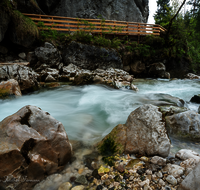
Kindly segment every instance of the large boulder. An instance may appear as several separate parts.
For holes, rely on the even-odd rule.
[[[168,78],[168,79],[170,78],[170,74],[166,72],[166,68],[164,64],[160,62],[156,63],[151,64],[149,69],[148,74],[150,77],[157,78]]]
[[[20,96],[22,95],[21,92],[19,85],[17,81],[13,79],[9,79],[11,80],[1,82],[0,85],[0,98],[11,95]]]
[[[38,74],[34,72],[31,68],[24,66],[15,64],[13,65],[8,65],[0,66],[0,81],[5,81],[10,79],[14,79],[18,81],[20,88],[23,93],[23,91],[26,92],[33,91],[39,87],[39,83],[37,81]]]
[[[170,140],[168,137],[167,132],[165,128],[165,124],[162,120],[162,113],[158,111],[159,108],[155,106],[148,104],[147,104],[138,108],[131,113],[128,118],[125,125],[127,126],[127,140],[126,145],[125,152],[132,153],[137,153],[150,156],[157,155],[159,155],[163,157],[167,157],[169,153],[170,149]]]
[[[147,104],[138,108],[131,113],[127,119],[126,124],[122,125],[121,124],[117,126],[99,143],[99,147],[101,147],[107,139],[113,141],[116,146],[116,152],[121,153],[137,154],[151,156],[158,155],[163,157],[167,157],[169,153],[170,149],[170,140],[168,137],[167,132],[165,128],[165,124],[162,120],[162,113],[158,111],[159,109],[158,107],[148,104]]]
[[[182,182],[178,188],[178,190],[199,190],[200,184],[200,163],[196,166],[197,167],[193,169]]]
[[[174,135],[176,135],[182,138],[187,138],[193,140],[200,140],[200,114],[199,114],[194,111],[190,110],[181,113],[175,114],[171,116],[168,116],[164,119],[166,119],[166,125],[168,132]]]
[[[120,0],[116,1],[110,0],[92,0],[88,1],[82,0],[60,0],[60,2],[50,13],[53,15],[64,16],[78,18],[91,18],[98,19],[100,14],[104,19],[129,21],[134,22],[144,22],[146,23],[148,18],[149,12],[148,0]],[[38,0],[36,1],[40,1],[42,0]],[[46,14],[49,12],[45,12]]]
[[[46,176],[61,170],[69,161],[71,157],[72,148],[62,123],[53,118],[50,114],[44,111],[37,107],[33,106],[25,106],[13,115],[9,116],[0,122],[0,132],[1,136],[0,141],[0,181],[4,179],[9,175],[17,179],[24,177],[30,180],[42,180]],[[23,189],[22,186],[35,184],[28,184],[21,182],[23,183],[19,183],[16,189]]]
[[[40,64],[44,64],[44,63],[46,64],[50,67],[58,67],[59,63],[60,65],[61,56],[59,52],[51,43],[45,42],[44,47],[39,47],[35,49],[35,55],[40,62]]]
[[[80,67],[84,69],[94,70],[98,68],[106,70],[107,69],[111,67],[116,68],[122,69],[123,65],[122,66],[122,61],[120,57],[116,51],[114,49],[110,50],[107,49],[94,46],[88,45],[83,44],[72,41],[67,47],[63,49],[62,56],[64,60],[64,64],[66,65],[73,64]]]
[[[131,63],[130,67],[131,71],[134,75],[138,75],[143,73],[143,75],[146,69],[146,67],[144,63],[140,61],[136,61],[132,63]]]

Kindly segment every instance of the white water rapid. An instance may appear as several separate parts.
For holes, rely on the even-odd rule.
[[[29,105],[39,106],[41,109],[50,113],[55,118],[63,123],[70,140],[81,140],[86,144],[90,144],[100,140],[114,128],[119,123],[125,123],[127,118],[131,112],[141,105],[144,104],[151,103],[155,105],[165,102],[172,103],[177,103],[178,101],[176,97],[180,98],[187,102],[189,108],[197,111],[199,105],[189,103],[189,101],[193,95],[199,94],[200,90],[200,81],[196,80],[165,80],[139,79],[134,81],[139,90],[137,93],[131,90],[125,89],[118,90],[107,87],[108,86],[97,85],[75,86],[63,85],[57,88],[39,91],[28,95],[13,99],[0,100],[0,121],[6,117],[14,113],[24,106]],[[180,142],[172,138],[172,145],[178,149],[182,146],[186,149],[186,143],[191,149],[191,145],[194,150],[200,152],[195,143],[190,143]]]

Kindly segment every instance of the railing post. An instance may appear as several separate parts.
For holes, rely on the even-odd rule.
[[[139,45],[140,37],[140,24],[138,24],[138,43]]]
[[[128,31],[129,23],[127,21],[127,25],[126,32],[127,30],[127,35],[129,35]]]

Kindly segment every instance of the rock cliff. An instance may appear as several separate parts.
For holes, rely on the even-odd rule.
[[[92,18],[96,19],[100,14],[104,19],[115,20],[127,21],[140,22],[147,22],[149,11],[148,0],[61,0],[57,1],[51,0],[37,0],[39,7],[47,14],[62,16],[72,17],[79,18]]]

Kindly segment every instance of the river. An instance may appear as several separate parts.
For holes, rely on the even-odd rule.
[[[32,105],[40,107],[41,109],[50,113],[55,118],[63,123],[70,140],[79,140],[83,142],[87,145],[99,141],[115,127],[119,123],[125,123],[127,118],[131,112],[141,105],[144,104],[151,103],[155,105],[162,103],[163,101],[169,103],[177,103],[177,97],[184,100],[186,102],[185,106],[193,110],[197,111],[199,105],[188,102],[194,94],[199,94],[200,88],[200,81],[196,80],[170,80],[138,79],[134,81],[140,92],[136,92],[126,89],[113,89],[109,87],[101,85],[91,85],[79,86],[61,85],[60,87],[51,89],[45,89],[17,98],[8,99],[4,100],[0,100],[0,121],[6,117],[14,113],[24,106],[27,105]],[[181,141],[171,137],[172,144],[171,153],[172,155],[178,150],[182,148],[190,148],[200,153],[199,145],[198,143]]]

